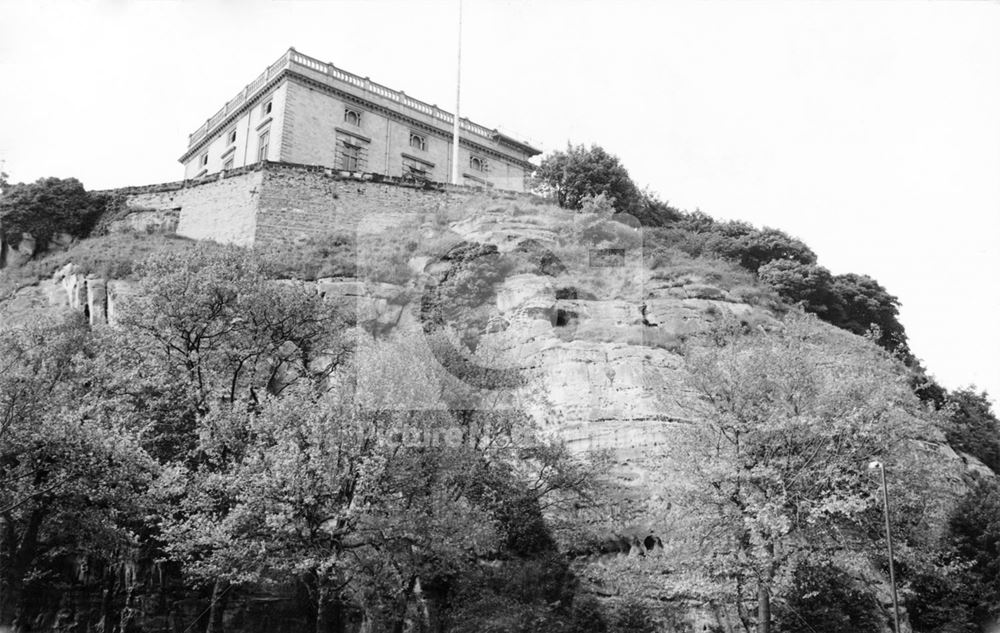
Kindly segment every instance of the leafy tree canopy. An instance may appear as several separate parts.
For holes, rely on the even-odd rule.
[[[106,205],[104,197],[87,192],[76,178],[63,179],[48,177],[29,184],[20,183],[6,187],[0,200],[0,237],[9,243],[18,243],[23,232],[32,235],[39,245],[45,246],[56,233],[67,233],[74,237],[86,237]]]
[[[796,570],[833,563],[844,543],[844,532],[862,533],[874,504],[872,480],[865,466],[874,457],[890,462],[906,437],[928,428],[904,376],[883,352],[863,340],[819,326],[812,317],[792,317],[782,331],[746,333],[739,324],[725,322],[685,354],[693,390],[702,397],[698,420],[671,450],[678,466],[678,477],[687,479],[687,496],[677,500],[678,519],[697,542],[690,570],[714,579],[714,587],[728,587],[724,601],[737,605],[744,626],[766,633],[773,619],[772,606],[789,605],[796,592]],[[874,550],[875,539],[851,544],[856,551]],[[921,490],[923,483],[913,474],[910,485]],[[755,616],[746,605],[756,605]]]
[[[25,616],[25,596],[54,589],[59,575],[52,573],[66,552],[111,558],[119,551],[135,544],[134,527],[146,513],[144,493],[154,474],[156,466],[141,447],[131,418],[115,415],[95,393],[91,369],[95,348],[93,336],[82,321],[58,325],[41,324],[21,330],[0,331],[0,629]]]
[[[954,409],[946,428],[946,435],[949,442],[955,449],[971,454],[981,461],[995,472],[1000,473],[1000,422],[992,411],[986,392],[977,392],[972,386],[950,393],[948,401]]]
[[[612,203],[619,212],[631,213],[641,206],[641,194],[618,158],[596,145],[587,148],[583,145],[574,146],[569,144],[565,152],[554,152],[543,160],[536,175],[544,184],[552,189],[560,206],[571,209],[581,209],[586,198],[596,198],[602,194],[612,199]]]
[[[760,279],[772,287],[785,299],[792,303],[801,303],[805,310],[836,326],[859,335],[865,335],[874,327],[878,330],[877,343],[885,349],[907,356],[908,352],[905,330],[898,320],[899,301],[875,280],[867,276],[852,273],[834,276],[825,268],[814,263],[805,263],[788,259],[780,259],[763,264],[758,271]]]

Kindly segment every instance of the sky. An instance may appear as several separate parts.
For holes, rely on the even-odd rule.
[[[462,115],[520,137],[549,152],[568,144],[597,144],[619,157],[636,181],[677,207],[781,229],[805,241],[832,272],[870,274],[898,298],[912,350],[944,386],[953,389],[972,384],[1000,396],[1000,287],[1000,3],[983,1],[753,1],[660,2],[653,0],[463,0]],[[458,0],[275,1],[231,0],[114,2],[0,0],[0,160],[15,183],[47,176],[77,177],[89,190],[182,179],[178,158],[186,148],[187,136],[289,47],[450,110],[454,104]]]

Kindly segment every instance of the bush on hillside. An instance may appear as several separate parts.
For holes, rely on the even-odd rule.
[[[136,265],[145,259],[161,257],[166,254],[190,249],[197,243],[193,240],[173,235],[130,233],[116,233],[86,239],[76,243],[65,250],[45,254],[18,267],[10,267],[0,270],[0,298],[4,298],[20,288],[32,285],[52,275],[68,264],[73,263],[77,273],[85,275],[91,274],[105,279],[127,279],[133,277]]]
[[[859,335],[865,335],[875,327],[877,331],[877,343],[886,350],[908,356],[905,331],[898,319],[898,299],[872,278],[863,275],[849,274],[834,276],[825,268],[812,263],[804,263],[786,259],[782,259],[763,264],[758,271],[759,278],[776,290],[781,297],[793,304],[801,304],[806,311],[817,315],[826,322]]]
[[[351,231],[336,231],[309,238],[302,244],[290,249],[282,244],[263,245],[258,250],[267,265],[269,275],[277,278],[306,280],[310,281],[328,277],[355,277],[357,265],[356,236]]]
[[[780,633],[808,630],[817,633],[841,633],[847,631],[858,633],[879,633],[883,631],[882,608],[875,596],[861,586],[846,572],[830,565],[805,565],[796,570],[793,580],[794,587],[788,600],[780,604],[776,610],[777,624],[775,630]]]
[[[574,146],[569,144],[565,152],[556,151],[544,159],[535,174],[543,189],[551,190],[559,206],[571,209],[581,209],[586,199],[603,195],[610,199],[616,210],[620,212],[631,213],[640,207],[642,198],[641,193],[631,179],[627,170],[616,156],[610,154],[599,146],[593,145],[589,149],[582,145]]]
[[[870,276],[849,273],[833,277],[832,291],[837,298],[844,320],[834,324],[857,334],[864,334],[875,324],[879,330],[879,337],[876,342],[888,351],[905,353],[907,349],[907,339],[904,328],[898,320],[899,301],[880,284]]]
[[[977,626],[1000,616],[1000,483],[994,478],[980,480],[960,503],[953,514],[950,523],[950,542],[964,570],[954,581],[955,587],[949,599],[953,602],[964,602],[964,606],[970,615],[971,630],[978,630]]]
[[[644,227],[662,227],[676,223],[685,216],[678,208],[670,206],[668,202],[663,200],[653,191],[646,189],[641,192],[641,202],[636,209],[631,212]]]
[[[1000,473],[1000,420],[993,414],[986,392],[976,392],[971,386],[949,394],[948,401],[954,408],[945,431],[948,442],[954,448],[974,456],[995,472]]]
[[[64,233],[76,238],[87,237],[106,205],[105,196],[87,192],[79,181],[74,178],[63,179],[50,177],[29,184],[19,183],[6,188],[0,200],[0,238],[9,243],[18,243],[24,233],[30,234],[43,250],[55,234]]]

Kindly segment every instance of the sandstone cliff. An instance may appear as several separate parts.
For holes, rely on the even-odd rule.
[[[610,456],[609,476],[619,497],[605,500],[606,516],[590,517],[596,542],[576,544],[579,570],[592,592],[609,597],[642,590],[633,586],[662,572],[662,564],[644,565],[643,560],[662,557],[671,526],[665,523],[672,481],[663,465],[664,451],[679,426],[697,423],[697,396],[689,389],[682,352],[686,341],[720,319],[735,319],[749,328],[775,329],[788,308],[737,266],[718,261],[691,260],[680,253],[653,253],[644,240],[642,228],[627,218],[568,213],[557,209],[483,200],[428,212],[399,212],[358,219],[353,235],[354,276],[283,281],[310,285],[316,293],[355,312],[358,355],[380,348],[405,350],[420,368],[405,367],[400,376],[367,375],[365,362],[359,363],[359,385],[407,384],[406,397],[394,392],[372,394],[399,408],[435,408],[449,405],[439,397],[441,384],[460,379],[431,342],[431,329],[446,330],[456,351],[485,370],[514,378],[503,384],[471,384],[481,402],[527,412],[546,433],[561,439],[576,453],[606,449]],[[72,262],[35,284],[24,286],[0,304],[0,324],[8,326],[72,312],[84,313],[93,327],[114,326],[121,306],[135,290],[134,281],[85,273]],[[949,476],[944,488],[961,489],[964,463],[937,434],[920,438],[920,450],[942,463]],[[229,618],[255,610],[254,599],[234,606]],[[159,595],[152,570],[143,581],[149,596]],[[709,611],[696,615],[700,622],[717,624],[721,616]]]

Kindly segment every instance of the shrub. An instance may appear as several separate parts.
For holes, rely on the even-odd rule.
[[[77,268],[77,272],[85,275],[90,274],[109,279],[124,279],[132,277],[137,262],[164,254],[192,248],[196,242],[179,236],[121,233],[86,239],[75,244],[65,251],[50,253],[16,268],[6,268],[0,271],[0,298],[6,297],[19,288],[35,284],[72,262]]]
[[[898,320],[898,299],[872,278],[863,275],[849,274],[834,276],[824,266],[787,259],[782,259],[763,264],[758,271],[759,278],[775,290],[783,298],[793,304],[801,304],[806,311],[817,315],[826,322],[859,335],[866,335],[875,326],[878,333],[876,341],[884,349],[907,356],[907,339],[904,328]]]
[[[883,632],[882,610],[878,601],[872,593],[863,589],[845,572],[833,566],[807,565],[796,570],[788,600],[776,606],[777,633],[808,630],[817,633],[841,633],[847,631],[855,633],[879,633]]]
[[[615,612],[612,630],[618,633],[654,633],[658,630],[656,622],[646,604],[634,598],[628,598],[619,605]]]
[[[977,393],[972,386],[951,393],[947,399],[953,410],[945,429],[947,441],[954,448],[972,455],[994,471],[1000,473],[1000,420],[993,414],[986,391]]]
[[[951,553],[955,558],[951,574],[918,578],[914,587],[917,597],[913,610],[914,624],[928,631],[978,631],[983,623],[1000,618],[1000,484],[995,477],[978,481],[956,507],[949,522],[949,542],[952,546]]]
[[[260,249],[260,253],[267,266],[269,275],[277,278],[311,280],[327,277],[354,277],[356,270],[357,258],[354,233],[346,231],[335,231],[310,238],[303,244],[294,248],[276,245],[267,246]]]
[[[555,152],[543,160],[536,174],[544,189],[553,191],[559,206],[571,209],[580,209],[588,197],[607,196],[619,212],[633,212],[641,203],[641,194],[619,159],[596,145],[588,149],[582,145],[576,146],[569,145],[565,152]]]
[[[44,178],[29,184],[20,183],[8,187],[0,199],[0,236],[5,242],[17,244],[24,232],[34,237],[40,249],[44,249],[56,233],[65,233],[78,238],[87,237],[106,205],[105,196],[88,193],[77,179]]]

